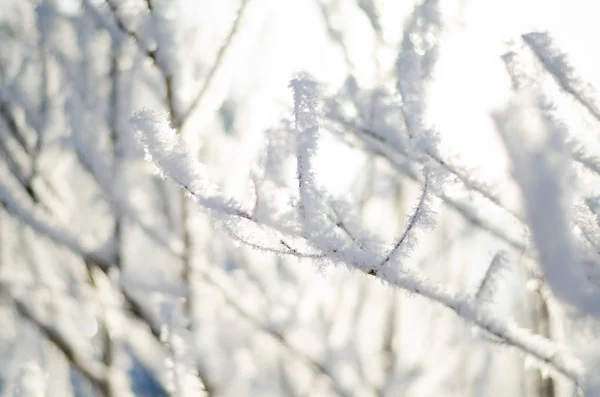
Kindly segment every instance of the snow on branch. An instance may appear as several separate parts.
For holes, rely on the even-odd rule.
[[[299,208],[301,217],[305,226],[311,217],[318,213],[317,209],[318,205],[317,190],[313,166],[313,158],[316,153],[317,147],[319,123],[319,110],[318,87],[316,82],[306,75],[302,75],[290,81],[290,87],[293,91],[295,127],[297,135],[297,170],[300,198]]]
[[[573,382],[576,387],[580,387],[585,375],[582,362],[571,353],[544,337],[536,335],[512,322],[500,317],[493,312],[477,303],[467,296],[462,296],[434,283],[415,273],[409,274],[404,273],[396,274],[389,272],[378,272],[377,277],[383,279],[393,285],[431,300],[453,311],[462,319],[476,326],[490,335],[501,340],[504,345],[512,347],[527,354],[538,362],[544,365]]]
[[[171,178],[176,184],[182,187],[196,200],[205,207],[217,213],[236,216],[251,220],[251,216],[232,200],[224,198],[218,191],[217,187],[210,179],[205,168],[193,159],[191,155],[182,144],[176,131],[170,127],[167,113],[144,109],[135,113],[131,120],[143,145],[147,159],[152,161],[157,167],[162,176]]]
[[[427,170],[425,173],[425,181],[417,204],[413,212],[408,221],[404,231],[393,247],[381,262],[377,269],[372,270],[369,274],[376,275],[380,268],[389,263],[393,258],[400,257],[411,251],[417,242],[417,238],[416,233],[419,228],[431,228],[435,223],[433,216],[433,211],[430,204],[429,191],[431,180],[433,177]]]
[[[525,210],[534,243],[539,254],[539,259],[545,278],[556,297],[586,313],[598,315],[597,303],[600,298],[600,293],[587,282],[582,266],[580,254],[572,230],[569,215],[572,202],[568,192],[573,191],[568,182],[570,176],[564,139],[560,132],[540,111],[531,97],[527,92],[522,92],[504,111],[494,114],[493,118],[507,148],[512,164],[514,177],[521,190]]]
[[[304,253],[291,247],[287,241],[282,240],[284,234],[291,231],[282,225],[271,222],[259,224],[253,215],[244,209],[241,204],[234,199],[223,195],[216,184],[212,182],[205,167],[193,159],[189,152],[180,141],[180,137],[174,129],[170,127],[167,113],[144,109],[135,113],[131,121],[144,148],[146,159],[154,163],[162,177],[167,177],[184,190],[216,219],[223,220],[221,225],[228,234],[236,240],[253,247],[264,251],[300,257],[319,257],[316,253]],[[249,221],[258,226],[268,226],[268,236],[277,238],[277,248],[258,241],[267,232],[254,228],[250,236],[246,229],[241,232],[236,230],[240,225],[239,220]]]
[[[217,185],[212,182],[205,167],[193,159],[189,152],[180,141],[180,137],[174,129],[170,127],[167,113],[144,109],[135,113],[131,121],[144,148],[147,160],[153,162],[162,176],[167,177],[184,190],[216,219],[223,221],[221,225],[228,234],[236,240],[253,247],[264,251],[300,257],[320,257],[314,253],[304,253],[292,247],[283,237],[288,239],[293,231],[281,224],[272,222],[259,223],[251,213],[243,209],[242,205],[232,198],[227,197],[220,193]],[[263,226],[267,226],[268,236],[277,238],[277,248],[265,244],[256,240],[257,236],[262,236],[267,232],[260,230]],[[242,233],[235,229],[240,226],[239,220],[249,221],[260,228],[252,230],[251,238],[246,230]]]
[[[590,84],[585,82],[576,74],[574,69],[570,64],[565,53],[564,53],[557,47],[549,33],[545,32],[533,32],[522,35],[522,38],[536,56],[544,68],[550,73],[561,88],[576,99],[583,107],[587,109],[596,120],[600,121],[600,104],[596,96],[596,90]]]
[[[301,74],[292,80],[289,85],[293,92],[295,124],[297,130],[304,130],[310,128],[318,128],[319,108],[319,92],[317,83],[308,74]]]
[[[291,81],[290,86],[293,92],[295,129],[297,141],[297,173],[299,193],[299,211],[303,237],[323,252],[326,259],[344,263],[351,268],[357,268],[366,273],[373,269],[381,255],[364,250],[356,241],[348,242],[347,235],[338,225],[330,220],[330,199],[325,192],[321,191],[317,185],[315,178],[313,159],[317,151],[319,137],[320,101],[319,88],[316,82],[306,74],[302,74]]]
[[[312,172],[312,160],[317,146],[319,123],[319,99],[317,83],[305,76],[301,76],[290,83],[293,92],[295,123],[298,143],[297,162],[301,205],[300,216],[301,227],[268,220],[256,219],[233,200],[223,197],[211,182],[204,168],[196,164],[179,140],[178,134],[170,127],[167,114],[144,110],[135,113],[132,122],[141,139],[147,158],[155,163],[162,174],[170,178],[183,188],[215,217],[225,216],[240,220],[244,219],[261,228],[265,227],[270,233],[300,240],[321,251],[325,260],[345,265],[349,269],[373,276],[390,285],[418,295],[452,310],[461,318],[500,339],[504,345],[513,347],[536,359],[579,385],[582,380],[583,372],[580,362],[568,352],[562,350],[552,341],[532,334],[516,325],[499,317],[468,295],[462,295],[424,277],[419,272],[396,266],[379,266],[387,259],[390,263],[407,241],[414,238],[413,234],[419,225],[426,225],[427,216],[430,212],[427,205],[429,190],[433,193],[440,189],[435,173],[426,175],[424,188],[413,215],[409,219],[407,228],[396,244],[396,248],[387,252],[376,245],[367,249],[346,234],[336,221],[331,221],[328,216],[331,212],[327,196],[318,190]],[[283,246],[291,250],[286,241],[280,240]],[[225,222],[227,227],[235,223]]]

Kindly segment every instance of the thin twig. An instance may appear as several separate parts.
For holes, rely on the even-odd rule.
[[[426,173],[423,188],[417,205],[413,213],[410,218],[404,231],[394,246],[381,262],[378,267],[379,268],[372,271],[376,272],[380,268],[387,264],[390,260],[396,253],[402,245],[406,240],[409,235],[416,225],[420,217],[424,210],[425,202],[427,196],[429,184],[429,174]]]
[[[523,40],[532,51],[545,69],[554,79],[561,88],[578,102],[598,121],[600,121],[600,111],[598,102],[594,97],[595,91],[591,85],[580,80],[575,74],[573,68],[569,65],[565,54],[560,51],[555,45],[548,32],[531,32],[521,36]]]
[[[241,0],[241,3],[236,14],[236,17],[231,27],[229,32],[221,46],[200,90],[187,109],[181,116],[181,127],[185,123],[196,108],[201,104],[209,90],[217,73],[221,67],[228,51],[231,46],[233,39],[240,29],[241,23],[250,2],[250,0]]]

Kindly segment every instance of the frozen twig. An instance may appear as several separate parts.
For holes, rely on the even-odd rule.
[[[380,268],[388,264],[393,257],[399,254],[401,247],[405,246],[405,251],[409,251],[416,242],[415,230],[418,224],[422,223],[424,226],[428,226],[433,223],[430,213],[432,211],[427,203],[427,198],[431,176],[426,171],[424,184],[417,204],[412,214],[409,219],[404,231],[393,247],[380,263],[377,268],[370,271],[369,274],[376,275]]]
[[[354,245],[349,246],[331,230],[323,224],[319,224],[323,229],[316,233],[309,232],[306,228],[296,233],[293,237],[305,239],[309,245],[317,247],[332,261],[345,264],[349,268],[373,276],[393,286],[416,294],[438,303],[452,310],[462,318],[502,340],[505,345],[511,346],[548,365],[574,382],[579,384],[583,375],[580,362],[571,354],[559,350],[553,342],[535,335],[484,310],[474,303],[469,296],[464,296],[451,292],[413,272],[398,272],[394,266],[383,268],[373,274],[378,262],[374,262],[377,258],[384,259],[380,253],[364,252]],[[260,226],[260,222],[241,210],[235,201],[213,192],[209,200],[206,192],[190,190],[190,186],[208,186],[205,174],[196,171],[195,165],[189,163],[189,156],[175,139],[176,134],[166,123],[165,119],[150,111],[137,112],[133,121],[151,158],[163,174],[185,189],[203,205],[213,211],[231,216],[233,221],[248,221]],[[264,226],[284,234],[292,233],[280,225],[272,223]],[[312,112],[308,112],[306,119],[298,117],[298,126],[302,130],[310,121]],[[308,107],[304,105],[296,107],[297,114],[301,116]]]
[[[576,75],[572,66],[570,65],[566,54],[562,52],[555,44],[549,33],[545,32],[533,32],[522,35],[522,38],[539,60],[543,67],[550,73],[561,88],[578,102],[598,121],[600,121],[600,109],[596,95],[595,89]]]

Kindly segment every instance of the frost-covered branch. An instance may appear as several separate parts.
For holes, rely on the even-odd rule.
[[[376,267],[384,257],[380,253],[366,252],[353,245],[349,246],[328,226],[320,224],[323,229],[316,233],[307,233],[306,228],[298,236],[322,250],[329,260],[339,263],[343,263],[350,269],[374,276],[391,285],[416,294],[438,303],[452,310],[463,319],[481,328],[500,339],[507,345],[512,346],[546,364],[578,384],[581,380],[582,372],[579,361],[568,353],[558,350],[554,343],[546,339],[533,335],[513,324],[495,317],[492,313],[483,310],[468,297],[454,293],[434,283],[411,271],[405,270],[398,271],[396,262],[375,272]],[[217,216],[228,215],[239,221],[249,221],[260,226],[260,222],[241,210],[239,205],[232,199],[228,199],[216,192],[214,185],[208,183],[206,173],[200,171],[200,167],[194,163],[176,138],[176,133],[168,126],[165,116],[146,110],[137,113],[132,120],[148,153],[161,172],[184,188],[202,205],[206,207]],[[299,127],[311,120],[308,116],[304,119],[303,113],[308,107],[299,100],[297,110]],[[192,190],[190,186],[201,188],[208,187],[207,192]],[[277,225],[269,224],[268,227],[277,230]]]
[[[378,268],[373,270],[369,273],[376,276],[379,269],[388,264],[393,257],[402,257],[400,249],[403,248],[403,251],[408,253],[413,248],[417,241],[416,234],[416,230],[419,225],[422,228],[431,228],[435,222],[431,214],[433,211],[430,207],[428,200],[429,187],[432,176],[425,170],[425,181],[417,204],[413,212],[408,221],[404,231],[391,250],[384,258],[378,266]]]
[[[273,223],[259,225],[253,215],[234,199],[227,197],[220,193],[215,183],[211,180],[205,167],[193,160],[190,154],[181,142],[180,137],[175,130],[170,127],[167,114],[147,110],[137,111],[131,120],[143,145],[149,160],[153,161],[162,175],[171,179],[204,208],[216,219],[221,221],[222,226],[234,239],[265,251],[276,252],[299,257],[320,257],[321,255],[309,252],[300,251],[292,246],[284,236],[289,235],[289,229]],[[259,226],[265,226],[273,235],[277,244],[285,248],[284,252],[270,244],[251,240],[238,233],[234,227],[241,221],[248,221]]]
[[[319,123],[319,97],[317,83],[308,76],[300,76],[291,81],[290,86],[293,92],[294,102],[294,112],[295,128],[297,136],[297,173],[299,193],[299,212],[304,228],[313,227],[314,223],[310,221],[319,215],[317,189],[312,162],[317,150]]]
[[[545,32],[533,32],[522,35],[524,42],[529,46],[545,69],[550,73],[562,89],[580,103],[596,120],[600,121],[600,108],[595,89],[576,75],[574,69],[570,64],[565,53],[562,52],[555,44],[549,33]]]
[[[410,156],[405,153],[395,149],[394,142],[382,137],[383,134],[377,132],[372,129],[360,126],[334,117],[330,119],[335,122],[336,130],[341,126],[358,136],[364,144],[360,149],[371,152],[387,161],[399,173],[414,181],[422,183],[422,176],[410,160]],[[506,242],[519,252],[527,251],[527,243],[518,240],[499,227],[488,220],[470,204],[445,192],[443,188],[436,186],[432,186],[432,193],[443,201],[446,205],[475,226],[490,233],[496,237]],[[466,188],[477,192],[515,219],[523,218],[512,211],[503,206],[497,197],[478,182],[458,169],[456,169],[443,159],[436,156],[431,158],[430,166],[439,167],[448,172],[461,181]]]
[[[408,159],[417,159],[419,162],[439,170],[450,175],[462,183],[466,190],[475,192],[492,203],[497,207],[520,223],[523,222],[521,215],[506,207],[491,187],[471,176],[468,171],[463,169],[459,166],[452,164],[437,153],[435,146],[428,144],[426,146],[408,147],[400,146],[393,136],[358,124],[350,121],[345,120],[331,113],[328,118],[333,122],[350,130],[369,145],[368,140],[375,141],[387,150],[392,151],[396,155],[404,157]],[[376,150],[376,152],[393,163],[394,161],[391,154],[387,154],[388,151]]]
[[[581,267],[581,258],[577,250],[568,217],[571,202],[569,182],[569,168],[565,160],[564,138],[549,121],[542,118],[537,107],[527,92],[522,92],[520,97],[511,104],[505,111],[494,116],[497,127],[505,143],[512,161],[513,174],[520,187],[532,236],[539,254],[545,280],[548,282],[554,294],[560,299],[573,305],[586,313],[598,314],[597,303],[600,298],[600,292],[590,288]]]
[[[131,120],[138,132],[148,158],[156,164],[163,176],[168,176],[178,185],[182,187],[200,204],[210,210],[216,215],[220,214],[252,220],[252,216],[233,200],[226,198],[218,192],[217,188],[209,178],[207,170],[201,165],[194,161],[191,155],[183,146],[176,131],[169,126],[169,120],[167,114],[147,110],[137,111]]]

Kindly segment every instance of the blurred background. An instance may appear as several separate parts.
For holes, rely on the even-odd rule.
[[[524,51],[521,34],[539,30],[551,32],[587,80],[598,84],[598,54],[588,40],[598,32],[593,2],[464,0],[431,1],[349,0],[0,0],[0,347],[0,396],[545,396],[572,395],[572,386],[530,366],[525,358],[475,331],[446,309],[362,275],[308,258],[285,257],[236,242],[146,161],[128,122],[134,111],[145,107],[169,112],[171,124],[226,194],[237,197],[249,205],[290,200],[285,194],[258,195],[259,181],[266,181],[271,193],[296,187],[293,145],[284,127],[293,106],[289,80],[304,70],[320,82],[327,103],[334,102],[350,117],[370,125],[394,128],[397,55],[407,39],[421,43],[423,54],[435,59],[426,77],[426,120],[439,134],[442,154],[497,189],[507,207],[517,205],[502,145],[488,116],[511,96],[511,81],[501,57],[508,51]],[[498,313],[545,336],[593,355],[594,324],[573,319],[549,303],[522,244],[526,232],[485,200],[458,190],[449,193],[455,204],[439,206],[436,229],[423,235],[408,261],[433,279],[467,292],[476,288],[499,249],[510,250],[520,259],[502,272],[489,305]],[[322,132],[317,171],[318,182],[335,197],[352,198],[367,229],[386,242],[400,235],[421,191],[413,175],[400,173],[385,158],[354,143],[340,123],[330,120]]]

